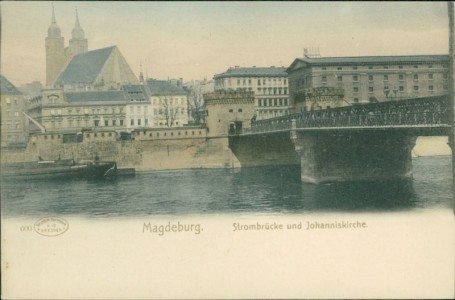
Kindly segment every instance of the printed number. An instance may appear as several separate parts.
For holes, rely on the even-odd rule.
[[[20,229],[21,233],[22,232],[32,231],[32,226],[21,226]]]

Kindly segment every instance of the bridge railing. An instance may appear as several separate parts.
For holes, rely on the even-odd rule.
[[[420,126],[425,125],[429,126],[444,125],[449,125],[450,112],[449,105],[449,100],[447,96],[432,97],[403,100],[361,105],[356,105],[338,108],[304,112],[275,118],[256,121],[252,122],[252,126],[244,131],[244,133],[256,133],[295,129],[298,128],[320,128],[343,127],[370,127],[393,126]],[[292,120],[296,120],[294,129]]]

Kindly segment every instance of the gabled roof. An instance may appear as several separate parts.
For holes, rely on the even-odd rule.
[[[145,86],[140,84],[132,84],[128,85],[122,85],[121,90],[125,91],[125,92],[127,96],[130,101],[138,101],[142,102],[144,101],[148,101],[149,99]]]
[[[53,85],[70,84],[77,84],[81,83],[86,84],[90,84],[94,83],[101,71],[106,62],[116,46],[109,47],[95,50],[82,53],[75,55],[64,70],[59,76]]]
[[[93,105],[121,104],[126,103],[129,101],[128,97],[124,91],[86,91],[82,92],[65,92],[64,97],[65,101],[74,104],[80,103],[86,105],[86,104]]]
[[[157,80],[151,79],[146,81],[146,86],[148,90],[149,95],[153,96],[168,95],[186,95],[188,94],[187,90],[186,90],[182,87],[165,80]]]
[[[293,63],[286,69],[286,72],[292,71],[298,63],[310,66],[326,66],[333,65],[331,66],[352,65],[369,65],[392,64],[402,64],[425,63],[448,63],[449,59],[449,55],[409,55],[407,56],[370,56],[348,57],[333,57],[311,58],[304,57],[295,59]]]
[[[244,68],[236,67],[234,68],[230,68],[224,73],[217,74],[212,78],[216,79],[218,78],[235,77],[286,77],[287,75],[285,67],[246,67]]]
[[[21,95],[22,94],[7,78],[0,74],[0,88],[1,94],[17,95]]]

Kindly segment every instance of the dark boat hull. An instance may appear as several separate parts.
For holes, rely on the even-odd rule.
[[[69,163],[56,161],[51,163],[29,162],[2,165],[1,172],[3,178],[16,178],[39,179],[55,179],[53,178],[62,179],[79,178],[92,179],[104,179],[116,177],[117,166],[115,162],[102,162],[81,164],[73,162]]]

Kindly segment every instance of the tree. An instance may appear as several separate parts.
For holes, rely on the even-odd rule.
[[[159,105],[160,103],[159,111],[160,119],[162,115],[167,127],[171,127],[173,126],[178,112],[177,107],[174,107],[173,99],[172,96],[166,95],[159,98]]]
[[[189,100],[189,105],[190,115],[193,120],[194,124],[200,124],[203,122],[205,114],[203,110],[204,104],[202,89],[200,85],[194,85],[190,87]]]

